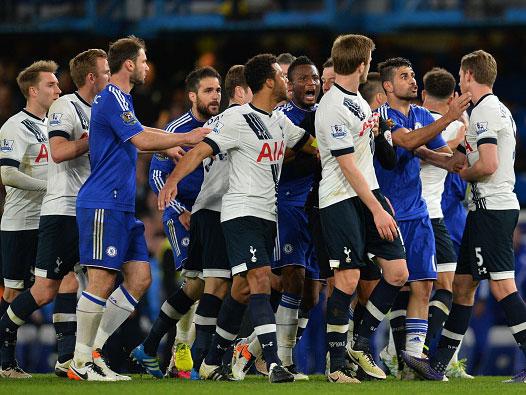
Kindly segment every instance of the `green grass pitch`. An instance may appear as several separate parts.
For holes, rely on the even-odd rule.
[[[422,395],[433,394],[441,395],[454,394],[492,394],[496,395],[511,394],[517,394],[526,391],[526,384],[505,384],[501,382],[508,377],[478,377],[473,380],[452,379],[448,382],[406,381],[402,382],[392,379],[382,382],[367,382],[352,385],[326,383],[324,376],[311,376],[311,381],[270,385],[266,379],[260,376],[248,376],[244,382],[234,382],[192,381],[176,379],[156,380],[147,376],[134,375],[132,381],[112,383],[76,382],[58,378],[51,375],[35,375],[32,379],[24,380],[18,380],[0,379],[0,394],[12,395],[25,394],[37,395],[42,394],[58,395],[62,394],[87,395],[148,395],[173,394],[182,395],[207,394],[213,395],[234,394],[258,395],[256,394],[296,395],[343,394],[414,395]]]

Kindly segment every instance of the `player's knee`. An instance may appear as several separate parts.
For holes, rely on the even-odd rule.
[[[270,294],[271,287],[270,276],[270,269],[269,265],[268,266],[252,269],[247,273],[247,277],[250,289],[251,294],[265,293]]]
[[[194,278],[187,278],[185,282],[184,287],[183,289],[185,294],[191,299],[195,301],[199,299],[201,296],[203,292],[204,286],[204,281],[197,277]]]
[[[457,304],[466,305],[473,305],[476,288],[478,283],[472,280],[471,276],[455,276],[453,283],[453,302]]]
[[[430,281],[420,281],[411,285],[411,297],[418,301],[419,304],[422,305],[429,303],[430,298],[432,290],[433,283]]]
[[[409,274],[406,263],[401,263],[394,266],[389,270],[384,270],[383,274],[385,281],[392,285],[397,286],[403,286],[407,281],[409,277]]]

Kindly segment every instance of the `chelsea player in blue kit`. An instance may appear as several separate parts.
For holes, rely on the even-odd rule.
[[[276,314],[278,349],[278,355],[287,369],[295,375],[295,379],[309,379],[306,375],[297,372],[292,359],[292,350],[296,342],[298,328],[299,310],[303,319],[308,320],[308,313],[317,303],[319,293],[321,288],[319,267],[314,255],[305,207],[308,196],[313,187],[315,173],[320,164],[314,156],[300,152],[296,153],[292,151],[286,155],[279,183],[277,204],[278,210],[278,227],[279,253],[272,269],[281,273],[281,278],[283,293]],[[288,69],[289,90],[292,94],[292,100],[279,108],[294,124],[301,127],[314,136],[314,119],[317,106],[316,102],[320,92],[320,77],[317,69],[313,62],[305,56],[300,56],[291,63]]]
[[[378,68],[387,97],[387,102],[379,108],[380,115],[392,123],[391,130],[392,139],[397,152],[398,162],[394,170],[388,170],[376,165],[376,171],[381,191],[391,200],[404,242],[407,256],[410,292],[400,292],[392,308],[391,325],[399,362],[399,370],[401,370],[401,351],[404,347],[410,354],[421,355],[427,331],[429,299],[433,283],[437,277],[434,235],[426,205],[422,197],[422,187],[420,179],[420,161],[413,151],[426,143],[429,149],[452,153],[440,134],[447,125],[460,117],[469,104],[469,94],[453,99],[447,113],[436,122],[430,112],[422,107],[410,104],[416,98],[418,89],[411,63],[405,58],[393,58],[379,64]],[[405,318],[404,310],[408,311]]]
[[[144,83],[148,69],[144,41],[130,35],[110,45],[108,58],[111,74],[110,84],[96,96],[93,102],[89,137],[91,174],[80,190],[77,201],[77,220],[80,244],[80,263],[88,268],[89,281],[77,304],[77,339],[73,361],[68,372],[68,378],[76,380],[111,381],[130,379],[109,369],[100,350],[110,335],[127,319],[150,284],[151,279],[147,248],[144,236],[144,225],[135,216],[136,172],[137,148],[144,151],[167,150],[182,144],[194,144],[200,141],[209,130],[201,128],[187,134],[168,134],[160,130],[143,126],[135,116],[130,92],[134,85]],[[114,286],[118,270],[123,274],[124,282],[115,290]]]

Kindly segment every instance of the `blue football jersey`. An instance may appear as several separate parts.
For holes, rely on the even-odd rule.
[[[135,115],[131,96],[113,84],[109,84],[94,99],[91,111],[91,118],[89,130],[89,146],[91,173],[79,192],[77,200],[77,207],[85,208],[108,209],[130,212],[135,212],[137,148],[129,140],[134,136],[143,131],[143,127]]]
[[[192,206],[200,191],[204,175],[202,166],[199,167],[183,179],[178,185],[178,196],[168,210],[165,210],[165,216],[169,215],[171,209],[175,210],[179,215],[185,208],[190,211]],[[153,191],[157,194],[164,184],[167,176],[171,173],[176,166],[172,159],[158,153],[153,155],[150,165],[149,174],[149,182]],[[165,131],[172,133],[186,133],[198,127],[202,127],[205,123],[196,119],[190,110],[184,114],[167,125]],[[187,151],[191,148],[183,148]]]
[[[307,197],[313,186],[314,176],[317,166],[317,159],[311,155],[301,152],[297,152],[294,159],[283,163],[278,189],[278,199],[277,204],[284,204],[304,207],[306,202]],[[278,108],[296,125],[304,129],[313,136],[315,136],[314,124],[315,114],[318,105],[316,104],[308,109],[302,109],[290,101],[290,102]]]
[[[429,215],[422,194],[422,186],[420,178],[420,160],[414,153],[403,148],[395,146],[398,161],[396,167],[392,170],[386,170],[375,160],[375,168],[379,185],[383,194],[388,197],[395,211],[396,220],[411,220],[425,217]],[[390,107],[387,102],[378,109],[381,116],[386,120],[390,120],[393,126],[390,128],[392,133],[401,128],[406,128],[410,130],[414,130],[429,125],[435,121],[430,112],[421,106],[411,105],[408,116]],[[439,134],[425,145],[430,149],[434,150],[448,145]]]

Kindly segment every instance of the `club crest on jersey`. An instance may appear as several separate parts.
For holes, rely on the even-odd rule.
[[[181,244],[185,247],[188,247],[189,245],[189,241],[190,243],[189,237],[185,237],[181,240]]]
[[[475,130],[477,134],[481,134],[487,132],[488,130],[488,122],[476,122],[475,126]]]
[[[14,140],[12,140],[2,139],[1,142],[0,148],[0,152],[6,153],[7,152],[12,152],[13,150]]]
[[[262,146],[261,150],[257,159],[257,162],[261,162],[265,158],[272,162],[280,160],[284,156],[285,146],[283,141],[277,142],[276,140],[273,144],[265,142]]]
[[[217,134],[219,134],[221,129],[222,127],[223,129],[224,124],[222,124],[222,123],[218,121],[214,127],[212,131]]]
[[[118,252],[116,247],[112,246],[108,246],[106,250],[106,254],[110,257],[112,258],[116,256]]]
[[[413,130],[416,130],[421,128],[424,126],[419,122],[415,122]]]
[[[343,125],[333,125],[335,126],[331,126],[331,134],[333,138],[338,139],[343,139],[347,134],[347,130],[345,126]]]
[[[121,114],[121,118],[126,125],[131,126],[137,123],[137,120],[134,115],[131,111],[126,111]]]
[[[62,113],[52,113],[49,119],[49,125],[52,126],[56,126],[61,124],[61,119],[63,115]]]
[[[288,243],[283,246],[283,250],[285,254],[290,254],[292,253],[294,249],[292,245]]]

